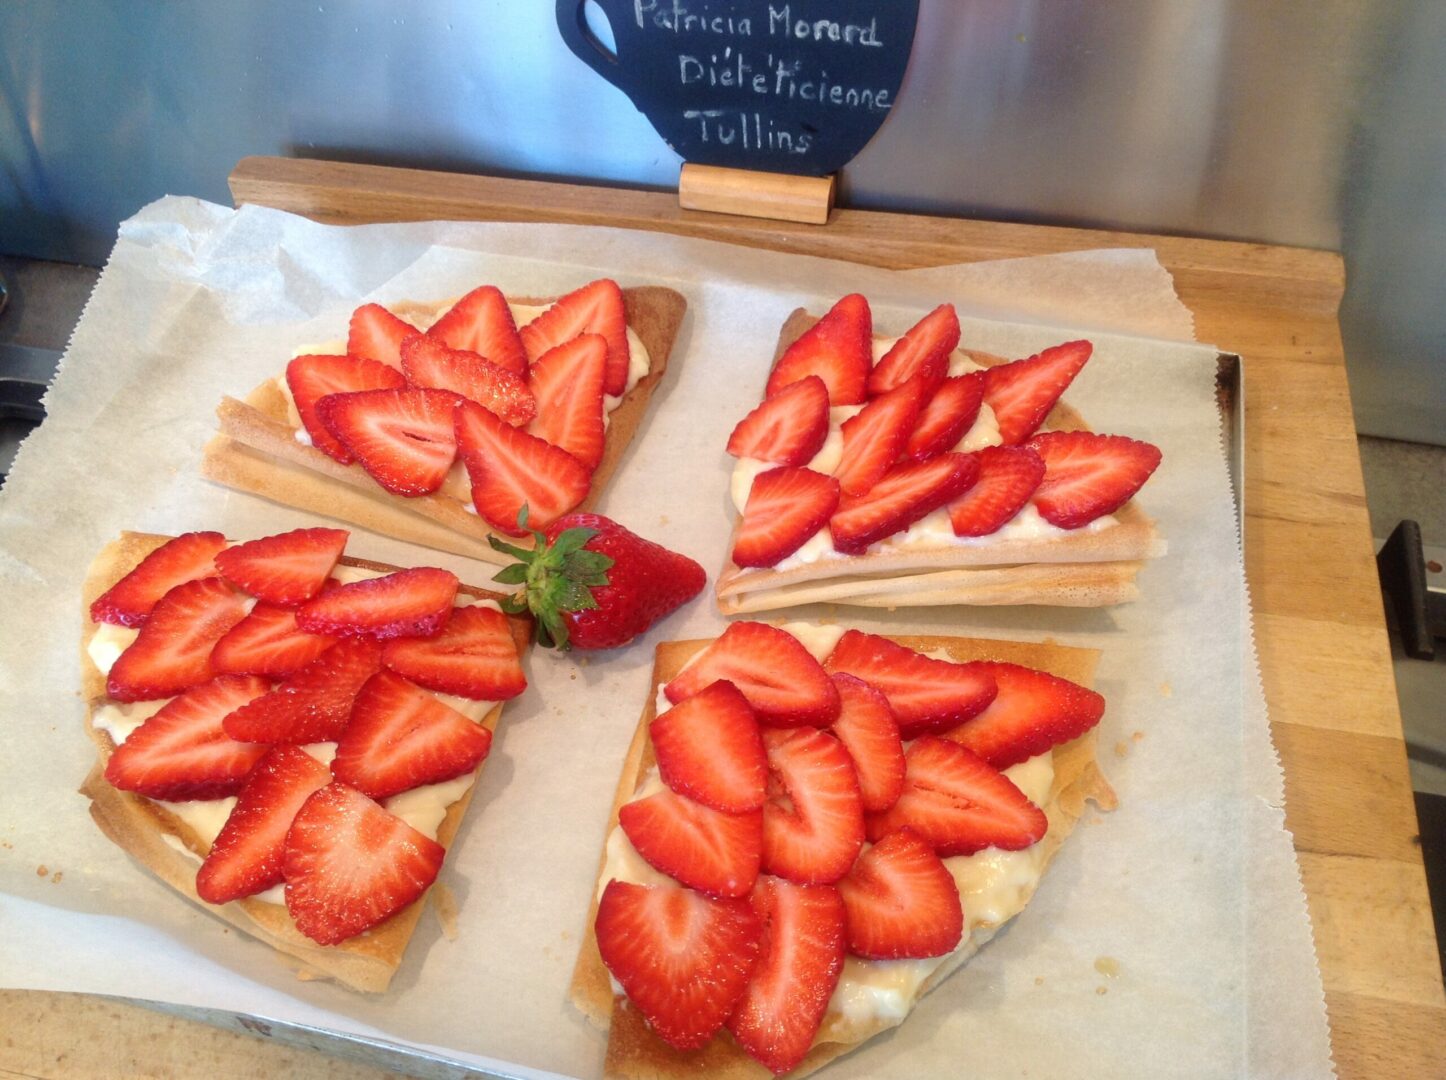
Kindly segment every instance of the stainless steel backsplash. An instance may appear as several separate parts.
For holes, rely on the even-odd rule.
[[[843,176],[844,205],[1199,235],[1343,250],[1350,282],[1342,317],[1359,430],[1389,437],[1446,442],[1446,2],[1418,0],[924,0],[911,65],[893,114]],[[99,263],[110,250],[117,222],[163,193],[183,193],[227,203],[226,173],[245,154],[282,154],[661,187],[675,186],[679,161],[625,98],[566,52],[556,31],[551,0],[161,2],[11,0],[0,4],[0,252]]]

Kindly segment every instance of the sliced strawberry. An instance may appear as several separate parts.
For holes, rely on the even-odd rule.
[[[105,777],[114,787],[153,798],[174,801],[215,799],[237,794],[251,770],[265,754],[266,748],[233,740],[224,731],[222,721],[229,713],[266,692],[268,683],[255,677],[224,675],[182,692],[137,728],[113,753],[106,765]]]
[[[291,360],[286,369],[287,384],[306,432],[314,446],[343,464],[350,464],[356,457],[327,427],[318,412],[317,405],[322,398],[345,393],[404,388],[407,380],[397,366],[355,356],[317,355],[302,355]]]
[[[427,689],[477,700],[503,701],[521,694],[527,686],[508,618],[496,609],[474,605],[454,608],[442,630],[430,638],[403,638],[387,642],[383,656],[385,666]]]
[[[983,398],[984,377],[982,372],[972,372],[944,380],[919,415],[905,447],[905,455],[913,460],[922,461],[953,449],[976,422]]]
[[[862,404],[867,400],[866,383],[872,360],[872,315],[867,300],[861,294],[849,294],[841,299],[815,324],[787,348],[774,367],[767,383],[765,397],[772,397],[786,386],[812,375],[817,375],[825,381],[831,406]]]
[[[529,377],[537,402],[537,415],[527,427],[529,433],[571,454],[590,470],[595,469],[601,460],[605,444],[604,397],[607,351],[606,341],[597,334],[585,334],[549,350],[532,366]]]
[[[746,989],[726,1025],[747,1052],[777,1076],[795,1068],[812,1046],[843,968],[845,955],[845,908],[836,887],[822,885],[798,885],[776,877],[761,876],[749,900],[761,926],[760,955]]]
[[[267,751],[247,778],[235,805],[196,875],[196,893],[208,903],[221,904],[258,893],[283,882],[282,862],[286,836],[298,811],[312,793],[332,782],[329,769],[297,746],[276,746]]]
[[[381,645],[367,638],[350,638],[341,641],[262,696],[227,715],[223,727],[231,738],[250,743],[277,743],[300,744],[336,740],[346,728],[355,698],[364,683],[381,667]]]
[[[435,880],[445,854],[443,847],[360,793],[340,784],[331,784],[313,793],[302,806],[286,836],[283,860],[286,906],[300,932],[323,945],[335,944],[372,927],[416,901]]]
[[[849,629],[824,663],[830,673],[844,672],[866,681],[885,695],[904,739],[953,727],[981,712],[995,698],[996,688],[989,668],[980,662],[958,663],[930,658],[880,636]]]
[[[768,798],[763,811],[763,870],[802,884],[830,883],[841,878],[855,861],[864,838],[863,812],[858,778],[847,750],[832,734],[806,727],[787,730],[765,729],[763,736],[770,774]]]
[[[867,383],[868,394],[878,396],[906,382],[922,371],[932,373],[934,389],[947,373],[950,353],[957,347],[960,339],[960,328],[956,312],[951,304],[943,304],[924,317],[891,347],[870,372]]]
[[[527,373],[527,357],[506,299],[495,286],[485,285],[473,290],[461,298],[428,329],[427,335],[452,349],[469,351],[480,355],[490,362],[524,378]]]
[[[89,613],[92,621],[131,627],[140,626],[160,599],[176,585],[216,575],[215,556],[226,547],[225,537],[219,532],[192,532],[175,537],[149,554],[126,575],[92,603]]]
[[[218,576],[186,582],[169,590],[153,607],[134,642],[120,655],[107,676],[107,694],[116,701],[127,702],[168,697],[212,678],[217,673],[208,659],[217,641],[246,616],[245,600]]]
[[[464,399],[451,391],[411,388],[398,390],[380,390],[330,395],[318,402],[317,410],[323,424],[382,487],[395,494],[411,497],[435,492],[443,483],[457,453],[453,414]]]
[[[735,540],[731,558],[740,567],[772,566],[795,552],[828,523],[840,502],[839,480],[802,467],[779,466],[757,475],[752,484]]]
[[[1044,476],[1044,461],[1029,446],[991,446],[972,454],[978,465],[978,479],[948,506],[950,520],[955,535],[969,537],[989,536],[1014,518],[1028,503]]]
[[[535,364],[550,350],[580,335],[589,333],[601,335],[607,341],[607,363],[604,389],[608,395],[619,396],[625,392],[629,372],[630,350],[624,297],[617,283],[609,279],[598,279],[562,297],[520,330],[521,339],[530,362]]]
[[[473,771],[487,755],[492,741],[492,732],[393,672],[383,670],[372,676],[362,687],[353,704],[349,723],[339,739],[330,772],[339,781],[378,801],[422,785],[446,781]]]
[[[864,958],[880,960],[942,956],[956,949],[963,937],[963,914],[960,894],[954,880],[938,855],[919,837],[906,830],[885,837],[862,854],[848,876],[837,884],[845,906],[849,952]]]
[[[993,662],[985,663],[999,690],[991,704],[982,712],[944,735],[979,755],[996,769],[1005,769],[1074,739],[1095,726],[1103,715],[1105,700],[1099,693],[1047,673],[1009,663]]]
[[[902,531],[959,495],[973,483],[977,473],[977,464],[971,456],[955,453],[947,453],[923,462],[907,462],[895,466],[878,481],[866,495],[859,497],[843,496],[830,524],[834,547],[847,554],[863,554],[871,544]]]
[[[934,388],[927,372],[923,372],[869,402],[859,413],[842,422],[843,449],[834,473],[845,496],[859,497],[868,493],[890,469],[902,454],[923,407]]]
[[[889,810],[867,817],[868,836],[874,841],[906,828],[932,846],[940,856],[969,855],[988,847],[1017,850],[1031,846],[1045,835],[1049,824],[1044,813],[1028,799],[1009,778],[957,743],[929,735],[915,740],[907,751],[905,785],[899,799]]]
[[[265,602],[281,606],[293,606],[311,598],[320,592],[341,555],[350,534],[346,529],[304,528],[235,545],[218,553],[215,560],[217,569],[227,581]]]
[[[762,723],[783,726],[810,725],[827,726],[838,716],[838,692],[819,663],[792,634],[765,624],[745,621],[731,623],[722,635],[707,646],[664,688],[667,699],[675,704],[695,695],[717,680],[731,681],[754,709]]]
[[[525,377],[494,363],[473,352],[449,348],[436,338],[419,334],[406,339],[401,345],[402,367],[408,381],[413,387],[450,391],[482,405],[508,423],[519,426],[531,420],[537,412],[537,403]]]
[[[377,303],[369,303],[356,309],[350,319],[347,349],[349,355],[381,363],[400,370],[400,345],[405,338],[418,332],[416,328]]]
[[[768,767],[753,709],[732,683],[720,680],[653,719],[650,725],[650,734],[662,781],[672,790],[720,812],[739,813],[762,808]]]
[[[210,657],[213,668],[219,673],[252,674],[281,679],[300,669],[336,644],[338,639],[333,636],[309,633],[298,628],[295,610],[261,602],[216,643]]]
[[[1050,410],[1090,357],[1092,350],[1091,342],[1080,340],[1048,348],[1031,357],[987,369],[984,374],[984,400],[992,409],[998,423],[1003,446],[1021,444],[1041,426]]]
[[[753,410],[735,426],[727,444],[727,453],[735,457],[756,459],[780,465],[805,465],[817,454],[826,440],[829,429],[829,389],[818,375],[809,375],[784,387]]]
[[[758,956],[760,927],[747,900],[711,898],[685,888],[670,886],[643,886],[612,880],[607,884],[597,910],[595,933],[601,959],[657,1036],[681,1051],[702,1047],[720,1029],[744,991]]]
[[[713,896],[732,897],[747,896],[758,876],[762,839],[762,811],[755,810],[737,814],[719,812],[666,789],[620,807],[619,824],[633,846],[650,865],[685,885]]]
[[[528,506],[528,527],[541,529],[583,501],[590,489],[591,475],[587,467],[566,452],[533,435],[510,427],[479,406],[466,402],[456,413],[456,432],[460,453],[471,481],[473,502],[478,514],[498,531],[514,536],[527,535],[516,523],[522,506]]]
[[[1156,446],[1121,436],[1076,432],[1049,432],[1038,436],[1027,444],[1043,458],[1045,467],[1044,477],[1034,495],[1034,502],[1044,520],[1062,528],[1078,528],[1119,508],[1139,490],[1159,465],[1162,454]]]
[[[855,676],[840,672],[831,676],[840,694],[841,710],[831,729],[850,754],[858,777],[864,811],[877,812],[886,809],[896,801],[903,787],[905,764],[899,728],[887,699],[879,690]]]
[[[307,632],[345,636],[365,636],[383,640],[398,637],[429,637],[439,632],[451,614],[459,583],[455,575],[448,571],[432,567],[419,567],[341,585],[328,590],[298,609],[298,625]]]

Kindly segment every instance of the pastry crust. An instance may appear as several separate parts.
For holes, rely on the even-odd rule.
[[[639,1012],[614,994],[608,972],[599,954],[594,930],[598,890],[607,859],[604,846],[570,990],[573,1003],[593,1024],[609,1031],[604,1075],[635,1080],[662,1080],[703,1075],[731,1080],[766,1080],[773,1074],[743,1051],[725,1029],[699,1051],[685,1053],[675,1050],[651,1032]],[[1041,844],[1041,876],[1083,813],[1086,801],[1108,811],[1116,806],[1116,796],[1097,765],[1095,729],[1053,750],[1054,780],[1043,808],[1050,824]],[[1085,686],[1091,685],[1098,652],[1055,645],[923,635],[885,635],[914,651],[943,650],[952,660],[999,660],[1036,668]],[[633,796],[655,760],[648,730],[654,716],[657,693],[708,640],[665,642],[657,646],[651,690],[625,760],[605,836],[617,826],[619,808]],[[790,1077],[805,1076],[903,1021],[887,1019],[858,1024],[832,1012],[825,1017],[816,1043]],[[920,986],[920,998],[959,968],[1000,929],[982,924],[973,931],[965,945],[948,959]]]
[[[727,616],[822,601],[870,607],[1030,604],[1095,607],[1136,599],[1134,579],[1144,560],[1164,555],[1166,548],[1153,523],[1132,500],[1115,512],[1118,525],[1098,532],[1078,531],[1062,537],[1013,539],[965,545],[947,544],[859,556],[836,555],[783,571],[762,568],[740,568],[729,559],[714,586],[720,609]],[[1041,430],[1088,431],[1089,427],[1075,410],[1059,401],[1047,416]],[[774,363],[790,345],[818,320],[800,308],[783,324]],[[1009,362],[1005,358],[965,348],[962,352],[982,368]],[[742,517],[736,514],[728,548],[731,552]]]
[[[277,502],[347,521],[387,536],[494,563],[507,563],[510,558],[492,550],[487,541],[491,531],[481,517],[466,510],[463,501],[441,492],[409,499],[393,495],[376,483],[359,464],[343,465],[323,452],[296,439],[285,396],[273,380],[266,381],[241,400],[225,396],[217,410],[219,434],[206,445],[201,472],[212,480]],[[604,454],[593,474],[591,488],[578,510],[588,510],[596,503],[641,424],[653,392],[666,371],[688,305],[681,294],[660,286],[623,289],[627,323],[650,353],[650,369],[609,414]],[[425,329],[455,302],[450,299],[432,304],[408,301],[394,306],[398,315]],[[555,298],[508,298],[521,305],[546,306]],[[532,539],[501,537],[511,543],[527,548]]]
[[[359,991],[383,992],[399,965],[423,909],[426,894],[378,926],[336,946],[320,946],[297,931],[284,906],[249,898],[221,905],[206,904],[195,892],[195,873],[210,844],[166,808],[146,797],[118,790],[104,779],[105,766],[116,747],[108,733],[94,726],[94,711],[108,701],[105,676],[93,665],[87,648],[99,625],[88,618],[91,603],[170,537],[126,532],[106,546],[91,564],[83,588],[82,693],[87,705],[86,732],[97,747],[97,761],[79,790],[91,800],[90,813],[105,835],[168,885],[207,911],[275,948],[300,975],[328,977]],[[460,799],[450,805],[438,830],[437,841],[449,849],[476,788],[475,782]],[[530,634],[530,619],[508,616],[519,653],[525,653]],[[387,572],[401,568],[343,556],[340,564]],[[463,584],[458,591],[482,599],[501,599],[502,595]],[[500,703],[480,722],[494,732],[504,704]]]

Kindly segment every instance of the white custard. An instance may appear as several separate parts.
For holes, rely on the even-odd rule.
[[[876,961],[849,956],[828,1008],[852,1021],[862,1023],[876,1019],[901,1020],[908,1012],[929,976],[961,950],[976,948],[992,937],[995,929],[1022,910],[1036,888],[1043,868],[1043,847],[1039,843],[1018,852],[990,848],[968,856],[955,856],[942,859],[960,891],[966,931],[956,951],[943,956],[916,960]],[[666,884],[672,881],[642,859],[619,826],[607,838],[605,864],[597,886],[599,898],[610,879],[645,885]],[[1054,779],[1053,756],[1048,751],[1003,771],[1028,799],[1042,807],[1047,800]],[[799,640],[820,663],[831,653],[846,630],[842,627],[790,622],[779,627]],[[663,788],[656,769],[652,769],[631,801],[646,797]],[[654,707],[659,714],[671,707],[660,685]],[[950,659],[943,651],[925,654],[937,659]],[[614,981],[614,994],[623,992]]]
[[[100,623],[87,646],[87,652],[92,662],[101,673],[107,675],[120,655],[134,642],[139,634],[139,628],[130,628],[108,623]]]

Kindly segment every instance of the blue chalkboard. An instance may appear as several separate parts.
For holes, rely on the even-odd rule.
[[[858,153],[890,114],[907,66],[918,14],[918,0],[595,0],[611,26],[615,48],[611,50],[588,29],[582,0],[556,0],[556,15],[563,39],[578,57],[625,93],[671,147],[689,162],[808,175],[825,175],[838,169]]]

